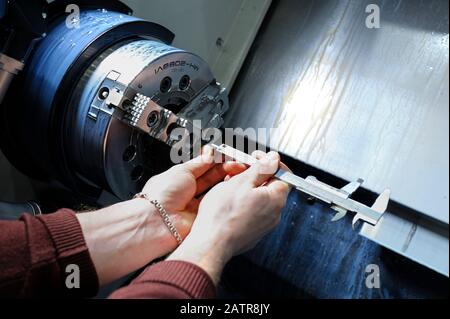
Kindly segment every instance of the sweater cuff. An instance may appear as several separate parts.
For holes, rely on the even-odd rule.
[[[99,283],[97,274],[82,232],[81,226],[74,211],[67,209],[61,209],[55,213],[48,215],[43,215],[38,217],[45,224],[48,231],[54,244],[56,252],[56,256],[60,268],[61,278],[65,278],[66,269],[67,265],[73,264],[78,266],[80,270],[80,289],[83,295],[94,295],[98,292]],[[70,294],[74,293],[77,294],[77,289],[71,289]],[[63,279],[61,284],[66,285]]]
[[[206,272],[196,265],[182,261],[163,261],[150,266],[136,279],[134,280],[132,284],[141,283],[158,283],[172,286],[183,291],[192,298],[197,299],[210,299],[215,297],[216,293],[214,283]]]

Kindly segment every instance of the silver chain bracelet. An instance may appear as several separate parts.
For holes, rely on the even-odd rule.
[[[132,198],[140,198],[144,199],[148,201],[156,207],[160,214],[163,220],[163,221],[170,231],[175,238],[179,246],[182,242],[182,238],[174,225],[171,220],[168,213],[167,212],[160,202],[154,199],[150,199],[147,194],[143,193],[138,193]]]

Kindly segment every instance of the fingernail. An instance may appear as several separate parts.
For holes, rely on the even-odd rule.
[[[214,159],[213,153],[213,149],[211,147],[207,146],[205,146],[202,151],[202,153],[203,153],[201,157],[203,161],[205,161],[207,163],[211,163]]]
[[[211,146],[207,145],[206,144],[203,148],[203,153],[206,155],[212,155],[213,153],[213,148]]]

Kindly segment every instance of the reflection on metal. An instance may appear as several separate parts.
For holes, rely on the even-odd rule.
[[[449,275],[449,237],[448,228],[443,225],[437,225],[423,219],[408,220],[407,216],[399,216],[392,213],[386,212],[381,219],[378,224],[374,226],[366,224],[361,228],[360,234],[373,241],[434,270],[448,277]]]
[[[154,101],[176,113],[182,109],[201,91],[214,79],[207,65],[198,56],[156,41],[148,40],[133,40],[100,57],[85,73],[76,90],[77,94],[70,103],[75,106],[78,123],[87,123],[83,125],[79,125],[73,130],[78,134],[73,134],[73,144],[79,143],[87,138],[81,139],[80,136],[90,135],[92,129],[101,132],[98,144],[103,145],[101,158],[103,162],[107,183],[114,194],[120,198],[125,199],[131,194],[138,191],[156,166],[165,160],[156,155],[153,161],[151,153],[155,152],[157,145],[154,140],[128,127],[115,116],[111,116],[116,107],[133,108],[136,92],[150,97]],[[188,88],[180,89],[180,82],[183,76],[188,76],[191,81]],[[167,92],[162,92],[161,85],[165,79],[169,79]],[[145,114],[140,123],[148,129],[147,120],[149,114]],[[94,114],[102,114],[108,121],[102,121],[101,117]],[[130,149],[135,150],[129,157],[126,151]],[[82,157],[75,157],[79,163],[83,163]],[[105,97],[101,97],[103,92],[109,92]],[[90,125],[94,128],[86,129]],[[174,61],[179,61],[176,66]]]
[[[378,193],[388,186],[392,191],[392,200],[426,215],[437,223],[442,223],[448,227],[449,217],[449,90],[449,71],[448,0],[421,1],[417,0],[404,1],[344,0],[338,1],[287,0],[277,2],[254,46],[231,95],[231,108],[224,124],[228,127],[278,128],[278,133],[267,141],[268,145],[304,162],[347,180],[354,180],[364,175],[366,188]],[[406,255],[420,262],[442,260],[445,264],[433,269],[448,269],[448,251],[436,247],[448,247],[448,239],[429,231],[425,237],[420,222],[398,227],[399,223],[390,215],[377,226],[378,236],[372,234],[368,237],[400,252],[409,232],[404,237],[401,228],[417,224],[416,233],[409,236],[415,248],[408,248]],[[367,29],[366,24],[366,6],[373,3],[380,7],[381,29]],[[436,249],[427,250],[427,242],[435,244]]]
[[[324,1],[301,1],[287,0],[279,2],[267,25],[256,41],[257,50],[252,52],[232,94],[232,107],[226,121],[227,127],[279,127],[279,134],[270,140],[270,145],[291,156],[349,180],[364,176],[366,187],[380,193],[386,185],[392,189],[392,199],[447,223],[449,219],[448,152],[449,138],[448,77],[449,73],[448,0],[417,1],[362,1],[358,0]],[[381,29],[366,29],[366,6],[371,2],[381,7]]]
[[[135,15],[146,20],[155,22],[165,26],[176,35],[173,45],[198,55],[204,59],[217,79],[224,87],[231,88],[241,66],[248,52],[272,0],[195,0],[191,1],[169,0],[154,0],[150,1],[126,0],[124,2],[132,8]]]

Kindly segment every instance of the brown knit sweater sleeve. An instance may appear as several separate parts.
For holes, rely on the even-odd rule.
[[[80,297],[95,295],[98,289],[98,278],[82,233],[81,227],[73,211],[63,209],[55,213],[37,217],[24,214],[18,221],[0,221],[0,297],[48,297],[52,296],[65,297],[75,296]],[[77,265],[79,270],[79,288],[68,288],[66,284],[68,276],[75,273],[68,265]]]
[[[147,267],[131,284],[114,292],[110,297],[114,299],[140,299],[144,298],[175,299],[206,299],[215,297],[215,288],[214,284],[207,273],[196,265],[190,263],[179,261],[164,261]]]
[[[98,289],[98,277],[83,236],[80,224],[73,211],[67,209],[63,209],[55,213],[37,217],[24,214],[18,221],[0,221],[0,297],[85,297],[94,296]],[[167,261],[150,266],[135,280],[128,286],[113,293],[112,298],[212,298],[215,294],[215,287],[208,275],[201,269],[193,264],[177,261]],[[77,265],[79,270],[79,288],[68,288],[66,282],[73,271],[68,265]]]

